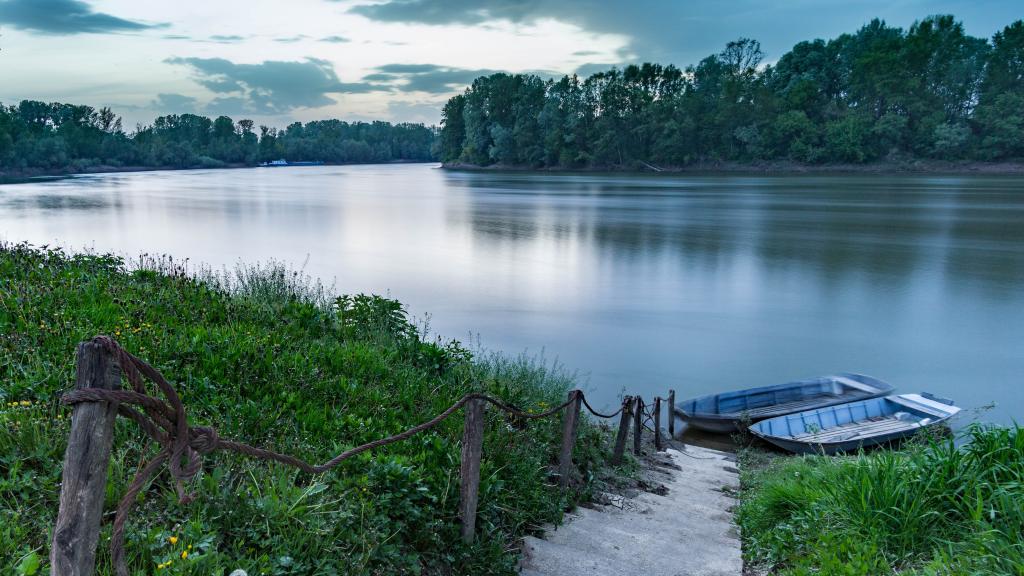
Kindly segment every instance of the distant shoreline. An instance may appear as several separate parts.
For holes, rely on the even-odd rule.
[[[223,166],[209,167],[195,166],[182,168],[178,167],[134,166],[116,166],[102,165],[89,167],[81,170],[74,170],[67,168],[44,170],[0,171],[0,184],[21,183],[37,180],[58,179],[83,175],[117,173],[165,171],[224,170],[262,167],[257,164],[228,164]],[[401,160],[395,160],[387,162],[326,163],[320,166],[345,166],[387,164],[437,164],[437,161]],[[271,168],[287,168],[290,166],[276,166]]]
[[[536,168],[495,164],[484,166],[462,163],[440,163],[441,168],[452,171],[481,172],[508,172],[562,174],[580,173],[591,174],[609,173],[629,175],[729,174],[748,175],[799,175],[803,174],[830,175],[852,174],[881,175],[943,174],[948,175],[1003,175],[1024,176],[1024,162],[947,162],[928,160],[901,162],[879,162],[867,164],[838,164],[808,165],[791,162],[747,163],[724,162],[695,164],[682,167],[659,166],[658,169],[615,166],[580,168],[558,168],[552,167]],[[261,167],[249,164],[230,164],[216,167],[189,167],[119,166],[99,165],[76,171],[68,168],[44,170],[0,171],[0,185],[96,174],[166,171],[223,170]],[[321,166],[350,166],[384,164],[438,164],[438,161],[397,160],[387,162],[361,163],[326,163]]]
[[[457,171],[558,173],[607,173],[656,175],[661,174],[735,174],[788,175],[811,174],[827,175],[834,174],[872,174],[876,175],[899,174],[998,175],[1024,175],[1024,162],[977,162],[973,161],[955,162],[928,160],[915,160],[903,162],[878,162],[866,164],[832,164],[812,165],[789,162],[736,163],[732,162],[711,162],[678,167],[661,166],[648,168],[631,166],[612,166],[585,168],[534,168],[523,166],[495,165],[482,166],[455,162],[442,163],[442,169]]]

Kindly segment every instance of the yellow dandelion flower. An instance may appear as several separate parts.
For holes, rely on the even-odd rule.
[[[189,551],[186,550],[182,551],[181,556],[182,559],[186,559],[188,556],[188,552]]]
[[[24,400],[20,402],[21,407],[22,406],[30,406],[31,404],[31,402],[26,400]]]
[[[178,537],[176,536],[170,536],[168,539],[171,545],[175,545],[178,541]]]

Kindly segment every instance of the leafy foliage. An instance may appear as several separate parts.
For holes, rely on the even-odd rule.
[[[96,165],[186,168],[193,167],[217,168],[227,165],[246,165],[282,158],[294,161],[321,161],[331,163],[361,163],[399,160],[428,161],[433,159],[435,130],[418,124],[375,122],[370,123],[327,120],[292,124],[283,130],[260,126],[258,135],[251,120],[234,121],[226,115],[213,119],[192,114],[161,116],[149,126],[141,126],[132,134],[124,132],[121,120],[109,109],[58,103],[47,103],[25,100],[15,107],[0,106],[0,170],[83,170]]]
[[[96,334],[107,333],[169,376],[183,398],[192,423],[215,426],[220,434],[320,462],[349,447],[397,433],[436,415],[468,391],[487,391],[523,408],[540,410],[564,399],[572,378],[531,359],[470,352],[456,342],[430,341],[409,323],[399,302],[375,296],[331,297],[309,279],[274,264],[240,269],[232,274],[198,277],[170,258],[144,257],[128,266],[119,257],[62,253],[18,245],[0,245],[0,518],[0,573],[46,573],[50,530],[54,520],[70,411],[58,402],[60,393],[74,381],[74,345]],[[128,557],[132,573],[223,574],[242,567],[252,574],[512,574],[517,541],[523,533],[560,519],[564,510],[590,492],[588,484],[564,491],[548,482],[561,431],[557,417],[511,427],[496,410],[488,412],[483,454],[478,543],[462,545],[456,515],[462,418],[452,417],[431,431],[352,459],[327,474],[311,476],[286,467],[220,452],[206,457],[203,474],[190,487],[200,498],[182,507],[167,474],[159,475],[144,493],[126,531]],[[132,479],[137,464],[153,452],[134,423],[120,419],[117,425],[105,507],[111,509]],[[603,461],[605,435],[585,423],[576,456],[586,480]],[[101,536],[98,574],[110,574],[107,522]]]
[[[765,456],[749,451],[745,457],[739,520],[743,533],[747,560],[786,575],[832,574],[860,576],[895,573],[929,575],[950,574],[995,575],[1024,574],[1024,428],[987,428],[975,424],[966,431],[962,448],[952,439],[933,439],[900,452],[880,451],[844,458],[814,457],[774,458],[764,462]]]
[[[785,160],[806,163],[863,163],[883,159],[919,158],[1004,160],[1024,157],[1024,22],[1018,20],[996,35],[991,42],[967,35],[952,15],[926,17],[905,31],[875,19],[853,34],[798,43],[774,65],[760,66],[763,56],[758,42],[745,38],[729,43],[723,51],[684,69],[647,63],[598,73],[584,79],[573,76],[545,82],[534,75],[495,74],[478,78],[466,92],[451,99],[445,107],[439,144],[441,160],[479,165],[577,168],[600,167],[641,168],[650,163],[674,167],[721,161],[743,162]]]

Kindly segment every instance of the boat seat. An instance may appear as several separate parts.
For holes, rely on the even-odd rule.
[[[798,412],[808,408],[812,408],[820,406],[824,397],[836,398],[840,396],[829,394],[824,394],[795,401],[771,405],[759,408],[745,410],[733,413],[731,414],[739,417],[743,415],[749,416],[752,420],[763,416],[778,413],[782,414],[789,413]],[[852,400],[859,398],[862,394],[846,394],[842,396]]]
[[[906,431],[921,427],[920,423],[915,420],[902,420],[889,416],[866,419],[822,430],[792,436],[793,439],[804,442],[820,444],[845,441]]]

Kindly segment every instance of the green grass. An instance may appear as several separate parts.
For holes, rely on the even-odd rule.
[[[332,298],[321,286],[276,264],[240,269],[231,275],[190,274],[172,259],[144,258],[130,266],[113,256],[73,255],[19,245],[0,245],[0,574],[44,574],[71,411],[58,403],[61,392],[73,385],[75,344],[98,334],[107,334],[166,374],[184,399],[192,424],[213,425],[222,435],[320,462],[349,447],[392,434],[434,416],[468,391],[486,391],[524,408],[539,410],[564,400],[574,381],[561,371],[531,359],[471,352],[457,343],[432,340],[410,324],[399,303],[375,296]],[[203,475],[190,487],[201,495],[191,505],[179,505],[167,473],[163,471],[141,497],[127,529],[127,552],[132,574],[199,574],[223,574],[240,567],[252,574],[512,574],[519,537],[561,517],[565,509],[588,496],[603,458],[605,435],[595,426],[583,424],[577,455],[585,482],[565,491],[550,482],[560,429],[557,417],[514,427],[491,409],[484,444],[477,544],[462,545],[457,520],[460,413],[429,433],[353,458],[327,474],[313,475],[223,452],[206,457]],[[132,422],[118,419],[105,508],[111,511],[141,462],[155,451]],[[111,515],[106,517],[100,544],[98,574],[111,574],[108,551]]]
[[[972,425],[963,434],[961,447],[952,438],[930,439],[897,451],[877,451],[852,457],[778,457],[748,449],[742,456],[742,493],[738,516],[743,535],[746,562],[776,574],[797,575],[823,574],[876,576],[886,574],[1024,576],[1024,429]]]

